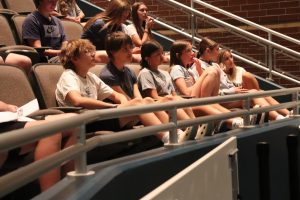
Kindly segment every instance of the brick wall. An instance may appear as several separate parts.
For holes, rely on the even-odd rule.
[[[212,0],[207,0],[206,2],[237,15],[282,33],[300,40],[300,0]],[[196,22],[199,36],[208,36],[221,44],[244,54],[263,63],[267,62],[265,54],[265,48],[262,46],[240,37],[225,30],[210,24],[197,17]],[[183,27],[186,31],[190,31],[190,16],[177,8],[163,3],[163,0],[147,0],[146,2],[150,11],[153,15],[172,23],[174,26]],[[276,67],[282,70],[287,71],[296,77],[300,77],[300,62],[293,61],[288,57],[281,54],[277,53],[274,59]],[[229,23],[233,25],[238,26],[254,34],[267,38],[267,34],[244,25],[223,15],[202,7],[200,6],[196,6],[197,10],[205,13]],[[285,42],[278,38],[273,37],[273,41],[277,42],[294,50],[300,52],[300,47],[287,42]],[[163,33],[174,39],[182,39],[182,36],[172,32],[164,30],[162,27],[156,26],[155,28]],[[247,67],[246,64],[239,62],[240,65],[245,67],[250,71],[263,77],[267,77],[266,73],[251,67]],[[277,83],[287,87],[296,86],[286,81],[274,77]],[[101,7],[106,7],[107,3],[107,0],[91,0],[91,2]],[[186,5],[190,6],[190,0],[177,0]]]

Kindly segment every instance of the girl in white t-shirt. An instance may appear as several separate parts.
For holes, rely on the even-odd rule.
[[[229,80],[233,83],[235,87],[241,87],[250,91],[250,92],[254,92],[260,90],[261,90],[258,83],[256,79],[252,74],[248,72],[243,68],[235,65],[233,56],[230,51],[225,49],[226,50],[222,50],[219,52],[218,61],[219,65],[226,74]],[[269,97],[262,98],[267,101],[269,105],[278,105],[279,103],[274,98],[270,97]],[[282,115],[286,117],[289,113],[290,112],[286,109],[281,109],[277,111]]]
[[[197,57],[200,59],[201,63],[202,69],[206,70],[212,68],[218,68],[221,70],[220,75],[220,94],[222,95],[239,94],[244,93],[257,92],[257,89],[248,89],[241,86],[237,87],[230,81],[225,73],[217,63],[218,58],[219,54],[219,44],[212,40],[208,38],[203,38],[199,45],[199,49]],[[273,105],[267,100],[268,98],[254,98],[251,102],[253,107],[257,105],[262,107],[267,106]],[[234,108],[243,108],[243,100],[238,100],[234,101],[221,103],[223,106],[229,109]],[[285,115],[282,115],[276,111],[269,111],[269,119],[272,120],[282,119],[289,114],[288,110],[284,110]]]
[[[152,17],[148,16],[148,9],[146,5],[142,2],[137,2],[133,4],[132,9],[132,14],[131,12],[133,24],[128,25],[127,28],[128,34],[131,38],[136,48],[137,47],[141,47],[142,44],[147,41],[151,39],[151,30],[153,26],[154,22],[154,20]]]

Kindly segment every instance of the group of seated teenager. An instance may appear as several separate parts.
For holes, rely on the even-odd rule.
[[[134,50],[133,61],[140,62],[140,48],[142,44],[152,38],[151,30],[155,21],[148,14],[148,9],[144,3],[138,2],[131,7],[130,3],[126,0],[113,0],[109,2],[105,11],[96,15],[87,21],[84,25],[84,31],[81,38],[90,40],[97,50],[95,56],[96,62],[100,62],[104,63],[108,62],[109,58],[105,50],[105,39],[107,35],[117,31],[121,31],[130,35],[133,41],[135,47]],[[34,0],[37,9],[27,16],[22,26],[22,40],[24,44],[36,48],[46,47],[46,50],[42,52],[41,62],[55,63],[59,62],[59,56],[68,39],[66,36],[59,16],[66,16],[64,19],[79,23],[84,16],[84,15],[74,0]],[[30,70],[31,64],[25,56],[15,55],[20,61],[17,62],[17,60],[13,63],[25,68],[26,71]],[[132,8],[132,18],[133,24],[127,26],[124,24],[129,17]],[[168,62],[168,57],[165,57],[164,61]]]
[[[120,108],[134,106],[141,106],[172,101],[181,101],[184,97],[197,98],[253,92],[261,90],[254,76],[235,64],[230,50],[219,50],[219,44],[205,37],[199,44],[197,56],[194,52],[190,42],[182,40],[175,41],[171,47],[169,60],[170,64],[169,71],[160,70],[159,66],[166,61],[163,48],[151,35],[151,30],[153,26],[153,19],[147,15],[147,6],[143,3],[135,3],[132,7],[132,14],[133,24],[125,26],[125,22],[129,16],[131,8],[130,4],[125,0],[114,0],[110,1],[106,10],[92,18],[87,22],[81,39],[67,41],[60,20],[51,14],[55,9],[58,0],[35,0],[38,9],[27,17],[23,25],[23,39],[26,45],[35,47],[50,46],[50,49],[45,50],[44,55],[48,57],[50,62],[60,62],[65,69],[58,82],[55,93],[57,102],[61,106],[75,106],[92,109]],[[169,122],[169,112],[162,110],[156,112],[146,113],[128,117],[96,121],[87,125],[87,132],[102,130],[118,131],[138,125],[150,126],[163,124]],[[74,143],[74,135],[70,131],[56,134],[43,139],[34,144],[23,147],[8,153],[0,153],[0,165],[3,169],[8,156],[17,157],[35,149],[35,161],[61,150],[61,146],[65,147]],[[221,114],[231,112],[231,108],[242,108],[242,101],[221,103],[177,109],[177,120],[186,120],[201,116]],[[183,142],[187,140],[199,140],[204,137],[206,125],[195,125],[177,130],[178,142]],[[38,125],[53,120],[70,116],[66,114],[61,116],[53,116],[42,121],[0,123],[0,131],[3,133],[7,131]],[[236,117],[215,122],[213,132],[218,133],[223,126],[228,129],[236,129],[244,126],[244,121],[242,117]],[[59,169],[55,169],[40,177],[41,190],[45,190],[58,181],[61,173]],[[279,104],[272,96],[262,98],[254,98],[251,102],[252,106],[260,107]],[[289,110],[285,109],[269,112],[269,120],[280,120],[290,115]],[[140,60],[141,70],[138,76],[127,66],[134,59]],[[89,71],[97,62],[108,63],[98,76]],[[169,131],[161,131],[156,135],[159,140],[165,143],[169,143]],[[16,107],[0,101],[0,111],[9,111],[16,112]],[[0,59],[0,63],[4,61],[8,63],[15,54],[7,54],[5,59]],[[64,171],[69,171],[73,167],[71,162]],[[62,137],[67,138],[67,142],[62,143]],[[252,123],[257,123],[253,116]]]

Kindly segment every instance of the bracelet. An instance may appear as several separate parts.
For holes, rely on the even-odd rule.
[[[144,30],[144,34],[145,33],[149,34],[149,31],[148,30]]]

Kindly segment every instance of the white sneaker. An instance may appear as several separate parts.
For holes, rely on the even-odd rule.
[[[203,124],[199,125],[196,136],[195,135],[195,140],[200,140],[204,137],[207,132],[208,128],[208,124]]]
[[[177,129],[178,141],[178,143],[181,143],[185,141],[189,140],[192,129],[192,127],[189,127],[185,129],[185,131],[180,130],[182,129]]]
[[[236,118],[234,119],[233,120],[232,125],[232,129],[235,129],[240,128],[244,126],[244,122],[243,119]]]

